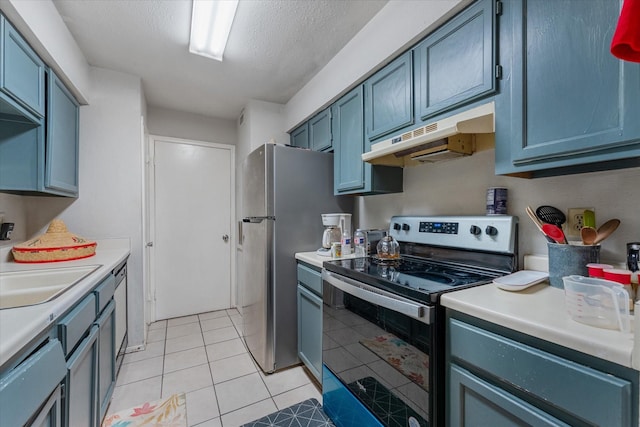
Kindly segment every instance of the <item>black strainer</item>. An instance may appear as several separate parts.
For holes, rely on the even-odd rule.
[[[556,208],[551,206],[541,206],[536,209],[536,215],[541,221],[558,226],[560,228],[562,228],[562,224],[564,224],[566,220],[566,217],[563,212]]]

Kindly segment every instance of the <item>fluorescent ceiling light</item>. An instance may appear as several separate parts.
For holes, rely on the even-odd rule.
[[[224,51],[235,15],[237,8],[238,0],[193,0],[192,17],[189,51],[192,53],[212,58],[219,61],[222,61]]]

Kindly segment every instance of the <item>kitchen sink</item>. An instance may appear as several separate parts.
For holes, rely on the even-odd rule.
[[[100,267],[102,265],[90,265],[78,267],[65,267],[49,269],[8,272],[0,272],[0,309],[14,308],[38,304],[53,300],[72,287]]]

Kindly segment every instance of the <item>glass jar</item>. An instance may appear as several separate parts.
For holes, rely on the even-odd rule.
[[[396,259],[400,257],[400,251],[399,244],[393,236],[387,235],[380,240],[377,245],[377,254],[378,258],[383,259]]]

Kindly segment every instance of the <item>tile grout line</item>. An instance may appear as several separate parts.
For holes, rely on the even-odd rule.
[[[164,335],[166,335],[165,336],[163,344],[163,354],[162,367],[160,385],[160,398],[161,400],[163,394],[164,380],[164,369],[165,365],[166,349],[166,344],[168,332],[168,320],[167,322]]]
[[[217,412],[219,415],[220,420],[220,424],[222,424],[222,416],[218,399],[218,395],[213,377],[211,362],[209,361],[209,357],[206,349],[206,345],[203,328],[202,327],[202,321],[198,316],[203,343],[203,347],[205,352],[205,356],[207,360],[208,368],[210,374],[211,382],[214,393],[215,399],[215,403],[217,408]]]

